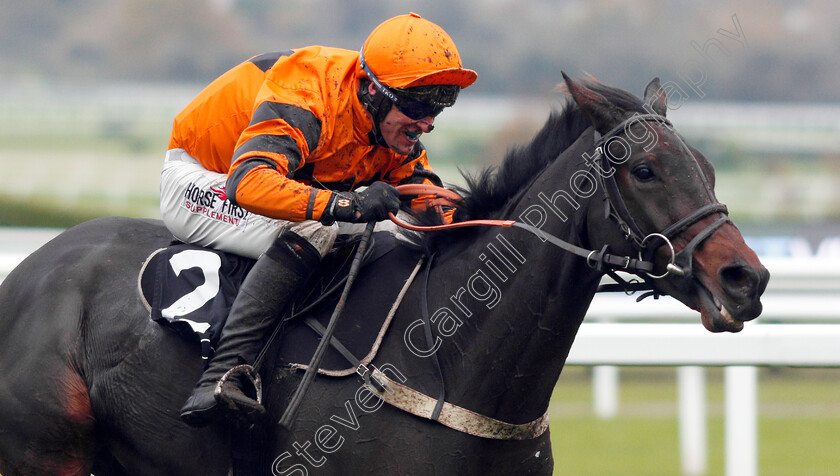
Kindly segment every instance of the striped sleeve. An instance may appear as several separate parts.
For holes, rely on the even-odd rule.
[[[232,163],[227,182],[228,193],[237,204],[248,210],[268,217],[296,221],[319,218],[330,196],[330,192],[316,189],[294,180],[295,171],[301,167],[309,156],[319,145],[322,121],[313,110],[304,106],[305,99],[292,98],[286,102],[270,94],[266,99],[256,105],[249,126],[241,134],[232,158]]]

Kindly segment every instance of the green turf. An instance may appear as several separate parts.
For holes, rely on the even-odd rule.
[[[590,417],[553,417],[551,421],[552,442],[556,475],[612,476],[617,475],[681,475],[677,421],[674,417],[660,418],[621,417],[609,421]],[[840,464],[840,419],[759,418],[759,473],[763,476],[826,476],[839,474]],[[724,422],[722,417],[713,417],[708,420],[708,459],[706,476],[724,475]]]
[[[591,384],[588,369],[571,367],[564,372],[552,398],[551,429],[556,475],[603,475],[681,475],[674,370],[667,368],[621,368],[620,405],[618,418],[599,420],[592,412]],[[840,471],[840,369],[761,369],[759,380],[759,472],[762,476],[835,475]],[[722,369],[707,369],[707,445],[708,455],[706,476],[724,475],[724,434]]]

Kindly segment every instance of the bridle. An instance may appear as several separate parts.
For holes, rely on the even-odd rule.
[[[596,270],[608,273],[616,279],[615,270],[624,271],[647,278],[659,279],[671,275],[682,277],[687,282],[693,275],[693,251],[719,228],[729,221],[727,206],[718,201],[697,159],[679,135],[674,133],[678,143],[685,153],[691,157],[710,200],[708,204],[697,209],[658,232],[644,233],[629,212],[619,190],[614,173],[593,172],[605,195],[605,214],[616,221],[626,240],[638,251],[638,258],[611,254],[607,244],[599,250],[592,250],[580,247],[549,234],[534,226],[513,220],[472,220],[441,225],[424,226],[407,223],[390,214],[390,219],[399,226],[416,231],[434,231],[475,226],[496,226],[521,228],[563,249],[586,259],[587,265]],[[601,137],[596,131],[595,156],[590,164],[593,168],[598,160],[602,171],[614,170],[609,153],[609,144],[623,135],[632,124],[638,121],[648,121],[663,125],[673,132],[672,124],[663,116],[652,114],[637,114],[625,120]],[[437,207],[455,205],[461,197],[454,191],[430,185],[411,184],[396,187],[404,195],[430,195],[436,197],[428,200],[426,204]],[[695,235],[683,249],[676,252],[671,241],[703,219],[713,214],[721,214],[719,218]],[[671,256],[664,272],[658,275],[653,274],[655,251],[662,246],[667,246]]]
[[[634,123],[641,121],[652,122],[664,126],[672,132],[683,152],[693,159],[693,164],[709,199],[709,203],[700,207],[667,227],[662,231],[644,234],[628,210],[616,182],[615,173],[595,172],[606,196],[606,214],[616,220],[626,239],[632,242],[639,253],[639,258],[652,260],[658,246],[649,246],[658,241],[663,242],[660,246],[667,246],[671,256],[664,273],[657,275],[648,274],[651,278],[658,279],[670,274],[690,278],[693,273],[693,254],[695,249],[721,226],[730,221],[727,207],[718,201],[711,185],[696,158],[682,138],[674,130],[670,122],[663,116],[652,114],[637,114],[625,120],[597,140],[595,144],[595,160],[601,160],[601,171],[615,170],[610,159],[609,146]],[[695,235],[683,249],[676,253],[671,242],[695,224],[707,217],[718,213],[720,217]]]

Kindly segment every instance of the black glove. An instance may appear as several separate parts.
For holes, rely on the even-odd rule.
[[[377,181],[361,192],[334,192],[320,220],[327,225],[337,221],[360,223],[367,223],[373,221],[381,221],[387,219],[389,212],[396,214],[400,207],[399,191],[391,185]]]

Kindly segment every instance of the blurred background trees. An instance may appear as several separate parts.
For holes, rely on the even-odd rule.
[[[261,52],[317,44],[357,49],[374,26],[390,16],[415,10],[444,27],[456,41],[467,65],[481,72],[473,93],[519,95],[547,94],[559,80],[561,69],[574,74],[589,72],[605,82],[638,90],[654,75],[673,76],[682,63],[696,55],[689,42],[703,43],[721,28],[733,31],[731,16],[737,14],[748,41],[748,48],[730,61],[706,83],[709,99],[840,101],[840,61],[840,30],[834,26],[840,6],[831,0],[792,1],[788,0],[711,0],[699,3],[688,0],[528,0],[469,0],[430,2],[362,0],[180,0],[176,2],[161,0],[3,0],[0,21],[0,76],[34,75],[60,79],[207,82],[241,60]]]

